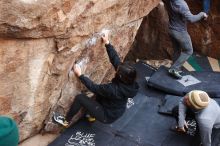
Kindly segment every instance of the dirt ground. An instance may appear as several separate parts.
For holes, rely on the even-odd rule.
[[[50,134],[40,135],[41,134],[37,135],[19,144],[19,146],[46,146],[54,140],[58,135],[59,134]]]

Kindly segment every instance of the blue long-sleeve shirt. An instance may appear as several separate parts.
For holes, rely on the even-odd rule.
[[[193,15],[189,9],[188,5],[187,4],[184,0],[163,0],[163,1],[165,4],[168,12],[169,18],[169,28],[178,31],[187,31],[187,21],[193,23],[198,21],[204,18],[204,12],[200,12],[199,14],[195,15]]]

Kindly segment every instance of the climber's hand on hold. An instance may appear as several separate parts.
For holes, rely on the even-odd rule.
[[[75,64],[74,67],[74,73],[75,73],[77,77],[81,76],[82,72],[81,74],[81,69],[79,65],[77,64]]]
[[[204,20],[207,20],[208,19],[208,15],[205,13],[203,14]]]
[[[108,32],[106,31],[107,32],[103,32],[102,37],[101,37],[103,42],[105,43],[103,44],[109,44],[110,43],[109,40]]]

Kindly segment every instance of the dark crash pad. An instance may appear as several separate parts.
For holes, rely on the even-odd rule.
[[[150,87],[146,85],[146,79],[150,78],[150,77],[158,70],[153,67],[145,63],[140,61],[141,62],[136,63],[135,66],[135,67],[137,71],[137,76],[136,81],[138,82],[139,86],[139,93],[143,94],[150,97],[163,98],[165,95],[165,93],[156,89]]]
[[[147,82],[147,85],[162,91],[169,94],[173,94],[175,95],[182,96],[191,91],[192,90],[202,90],[207,92],[211,97],[216,98],[220,98],[220,73],[218,72],[211,72],[213,71],[205,72],[186,72],[181,80],[178,80],[171,76],[170,75],[167,68],[163,66],[161,66],[150,78]]]
[[[149,146],[172,145],[176,145],[178,142],[178,146],[189,146],[193,138],[186,135],[179,135],[169,130],[170,128],[175,122],[174,118],[169,116],[163,116],[157,112],[161,101],[160,99],[152,97],[147,97],[139,93],[134,99],[134,105],[127,109],[124,115],[118,120],[112,124],[103,124],[98,121],[94,123],[90,123],[83,119],[71,127],[66,130],[53,142],[49,146],[73,146],[77,145],[81,146],[82,142],[85,146],[93,146],[91,145],[100,146]]]
[[[164,115],[158,113],[159,108],[165,96],[165,93],[159,91],[148,87],[146,87],[146,83],[145,76],[149,77],[155,73],[155,69],[150,66],[140,62],[135,65],[138,73],[137,81],[140,87],[139,93],[133,99],[129,99],[127,106],[127,109],[123,116],[113,123],[111,124],[103,124],[97,121],[93,123],[89,123],[84,119],[82,119],[72,126],[64,131],[59,137],[52,142],[49,146],[190,146],[190,143],[193,141],[193,137],[188,135],[179,135],[169,130],[171,126],[175,124],[175,120],[173,117]]]

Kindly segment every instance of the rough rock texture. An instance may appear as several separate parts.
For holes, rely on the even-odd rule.
[[[139,29],[131,50],[127,56],[126,59],[132,60],[136,60],[137,58],[142,59],[159,59],[170,58],[172,54],[171,44],[170,41],[169,37],[167,37],[168,33],[168,24],[167,26],[168,20],[168,16],[164,7],[161,3],[155,9],[151,11],[149,15],[144,18],[141,25]]]
[[[122,59],[123,59],[129,50],[143,17],[147,15],[159,2],[159,0],[77,0],[0,0],[0,7],[0,87],[0,114],[8,115],[14,118],[17,122],[19,126],[21,141],[33,135],[37,134],[40,130],[49,131],[56,131],[59,127],[50,121],[53,111],[59,111],[65,114],[76,94],[85,89],[71,71],[74,62],[77,61],[85,69],[85,74],[91,77],[91,79],[98,83],[102,82],[105,76],[110,77],[114,74],[111,65],[108,60],[104,47],[100,39],[101,32],[109,30],[111,32],[112,44],[114,44]]]
[[[158,68],[157,69],[161,67],[159,66],[164,66],[168,68],[170,68],[170,67],[172,63],[172,61],[167,59],[163,59],[165,60],[143,60],[145,63],[150,65],[154,67],[154,68]]]
[[[137,35],[134,42],[133,47],[130,52],[127,58],[134,60],[137,58],[144,59],[158,59],[171,58],[173,50],[171,42],[167,32],[168,26],[168,16],[163,4],[162,3],[152,11],[149,15],[144,18]],[[207,21],[202,21],[188,25],[188,31],[190,34],[195,52],[196,52],[219,59],[220,57],[220,28],[220,0],[212,0],[211,6],[211,10]],[[186,0],[189,6],[192,13],[195,14],[199,13],[202,9],[202,5],[201,1],[194,1]]]
[[[220,1],[218,0],[211,0],[211,9],[208,20],[200,23],[189,25],[189,32],[192,38],[192,40],[195,51],[201,52],[202,54],[210,56],[216,58],[220,59],[220,28]],[[202,5],[200,1],[199,2],[195,1],[189,1],[191,0],[187,1],[189,4],[189,6],[194,14],[198,13],[201,9]]]
[[[43,135],[39,134],[37,135],[36,135],[32,137],[18,145],[19,146],[49,146],[47,145],[51,143],[51,141],[52,141],[58,136],[60,135],[52,134],[45,134]]]
[[[21,139],[28,137],[31,133],[36,132],[40,129],[42,125],[42,121],[45,119],[45,115],[48,110],[49,102],[49,95],[48,91],[49,87],[46,86],[49,80],[49,76],[47,72],[48,65],[47,60],[50,55],[55,49],[55,44],[53,39],[48,39],[26,40],[22,39],[16,40],[1,39],[0,42],[0,80],[1,78],[0,87],[1,85],[0,94],[0,115],[10,115],[16,120],[19,125],[20,135]]]

